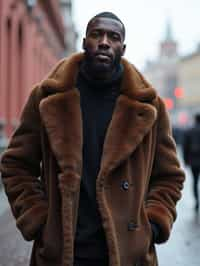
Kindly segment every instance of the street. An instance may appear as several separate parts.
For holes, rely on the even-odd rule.
[[[177,207],[178,217],[174,225],[171,236],[169,240],[166,244],[157,246],[158,255],[159,259],[159,265],[162,266],[200,266],[200,255],[199,251],[200,243],[200,213],[195,215],[194,208],[194,203],[193,198],[191,193],[192,189],[192,181],[190,169],[185,168],[186,176],[186,180],[183,192],[183,196]],[[182,164],[183,164],[181,155],[179,157]]]
[[[191,174],[189,169],[185,169],[187,175],[182,198],[178,205],[178,217],[174,225],[170,240],[165,244],[157,245],[158,256],[159,262],[159,266],[200,266],[200,256],[199,252],[200,242],[200,214],[196,215],[193,208],[194,202],[191,193]],[[2,190],[0,193],[0,266],[28,266],[28,258],[30,257],[31,247],[31,243],[25,242],[15,227],[15,223],[9,210],[7,200]]]

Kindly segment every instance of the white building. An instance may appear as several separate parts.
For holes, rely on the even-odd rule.
[[[177,68],[179,57],[177,43],[173,38],[172,29],[169,20],[166,26],[166,31],[164,40],[160,44],[159,50],[159,54],[158,58],[154,61],[148,61],[145,68],[144,73],[145,76],[156,89],[161,97],[165,99],[168,106],[169,111],[174,108],[176,108],[176,98],[174,95],[174,89],[176,88],[178,79],[177,77],[178,73],[177,72]]]
[[[61,12],[62,13],[65,26],[66,35],[65,39],[66,47],[66,55],[70,55],[72,53],[76,51],[76,43],[78,35],[76,31],[74,23],[72,17],[72,0],[60,0],[60,4]]]

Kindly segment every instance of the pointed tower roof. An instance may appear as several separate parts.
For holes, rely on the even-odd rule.
[[[165,41],[170,42],[174,42],[173,34],[171,21],[168,17],[168,19],[166,23],[166,30],[165,37]]]
[[[163,58],[167,58],[165,57],[171,58],[178,55],[177,47],[177,43],[175,39],[173,38],[173,34],[171,20],[168,18],[166,22],[165,34],[164,39],[160,44],[160,56]]]

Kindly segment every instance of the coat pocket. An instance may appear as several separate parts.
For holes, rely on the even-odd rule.
[[[152,243],[150,246],[149,250],[145,255],[140,258],[136,264],[136,266],[158,266],[157,256],[156,254],[155,245]]]
[[[141,225],[143,229],[144,238],[144,242],[146,242],[145,248],[135,264],[132,265],[137,266],[154,266],[158,264],[154,264],[155,259],[154,257],[155,253],[155,249],[153,241],[153,234],[151,224],[145,210],[145,208],[143,208],[142,216],[141,221]]]
[[[146,218],[146,222],[144,226],[146,231],[148,244],[147,248],[147,252],[141,256],[138,260],[136,264],[136,266],[157,266],[157,258],[156,253],[155,246],[153,242],[153,234],[151,224],[146,214],[145,213]]]

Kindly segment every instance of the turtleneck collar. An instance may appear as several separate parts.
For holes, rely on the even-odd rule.
[[[116,84],[120,84],[121,80],[122,80],[123,70],[123,65],[121,64],[116,68],[111,78],[104,80],[106,79],[96,79],[89,74],[91,73],[88,72],[84,62],[82,62],[80,66],[79,72],[80,78],[84,80],[88,85],[90,87],[99,89],[100,87],[101,91],[105,89],[116,87]],[[119,87],[118,85],[117,87]]]

